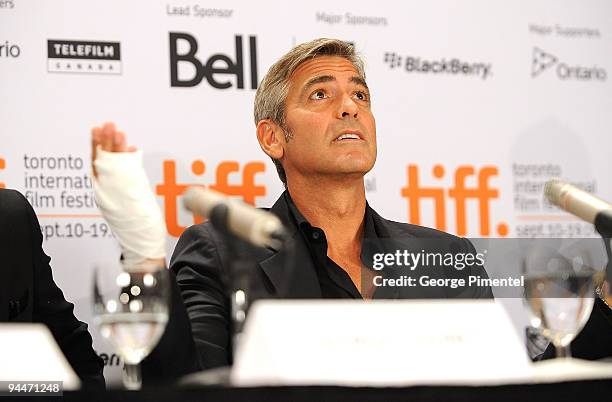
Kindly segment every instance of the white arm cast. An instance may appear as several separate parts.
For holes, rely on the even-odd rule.
[[[98,146],[94,163],[98,176],[94,180],[94,191],[97,204],[104,217],[121,246],[126,267],[137,265],[148,259],[154,259],[165,258],[165,247],[166,229],[163,217],[150,187],[149,182],[143,167],[141,151],[129,152],[108,152],[103,150]]]

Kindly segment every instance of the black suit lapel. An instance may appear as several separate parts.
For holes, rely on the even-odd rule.
[[[270,257],[260,262],[259,264],[274,287],[278,296],[285,298],[322,298],[321,290],[316,272],[312,259],[305,244],[299,233],[295,232],[288,247],[276,252]]]
[[[316,270],[306,244],[294,220],[291,216],[285,196],[283,194],[269,210],[280,218],[288,232],[289,241],[287,247],[280,250],[271,250],[273,254],[259,263],[260,267],[275,288],[276,295],[285,298],[321,298],[322,296]]]
[[[375,232],[374,241],[370,241],[368,253],[365,257],[369,257],[371,262],[371,257],[374,252],[381,252],[394,254],[398,250],[406,250],[412,253],[418,253],[422,250],[433,251],[439,251],[431,248],[437,244],[434,240],[429,238],[420,238],[406,231],[398,231],[395,227],[396,223],[386,220],[372,209],[370,214]],[[394,287],[382,287],[376,290],[374,298],[393,299],[442,299],[446,297],[445,289],[442,287],[423,287],[418,285],[413,287],[406,286]],[[442,271],[439,267],[430,269],[431,272],[424,272],[421,268],[414,271],[407,269],[390,267],[382,270],[381,275],[386,278],[399,278],[403,275],[410,276],[418,280],[420,276],[428,274],[432,276],[440,275]],[[362,259],[365,255],[362,251]]]

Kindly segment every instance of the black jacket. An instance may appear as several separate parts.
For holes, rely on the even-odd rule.
[[[171,260],[170,269],[176,276],[172,311],[166,331],[156,348],[143,364],[145,380],[174,378],[194,371],[232,364],[229,292],[227,280],[230,257],[235,257],[238,252],[252,262],[251,279],[251,298],[275,298],[282,287],[288,289],[283,297],[294,298],[322,298],[321,290],[311,254],[290,212],[288,193],[284,193],[270,210],[282,220],[289,232],[290,247],[279,250],[254,248],[246,245],[232,243],[231,250],[221,234],[209,222],[192,226],[185,231],[178,241]],[[392,245],[396,248],[398,242],[416,252],[434,247],[437,252],[475,252],[469,241],[433,229],[385,220],[367,205],[366,218],[370,216],[370,232],[375,232],[377,238],[373,239],[376,246],[385,249]],[[482,289],[456,289],[450,294],[448,288],[400,289],[387,298],[440,298],[453,297],[472,298],[493,297],[489,287]],[[294,266],[288,284],[284,285],[286,269],[285,263],[289,259]],[[467,269],[461,275],[472,274],[487,277],[484,269]],[[453,271],[442,274],[440,270],[431,269],[439,275],[456,275]],[[362,259],[366,247],[362,243]],[[287,249],[294,250],[290,258]]]
[[[23,195],[14,190],[0,189],[0,322],[33,322],[47,325],[67,359],[81,379],[85,388],[104,389],[103,363],[92,347],[92,339],[85,323],[78,321],[73,314],[73,304],[66,301],[62,292],[54,282],[50,266],[50,259],[42,250],[42,233],[34,211]],[[16,347],[29,347],[26,345],[16,345]]]

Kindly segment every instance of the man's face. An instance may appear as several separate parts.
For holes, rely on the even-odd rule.
[[[334,175],[341,177],[352,174],[362,176],[373,168],[376,157],[376,133],[375,120],[371,111],[370,96],[366,83],[361,79],[352,64],[345,58],[333,56],[323,56],[308,61],[300,65],[290,77],[290,86],[285,105],[286,111],[286,122],[292,137],[285,145],[283,164],[289,180],[292,175],[298,174],[311,178]]]

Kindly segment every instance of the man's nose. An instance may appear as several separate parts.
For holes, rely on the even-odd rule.
[[[358,116],[358,106],[354,99],[349,94],[345,94],[341,99],[337,115],[338,118],[343,119],[350,116],[350,117],[357,118]]]

